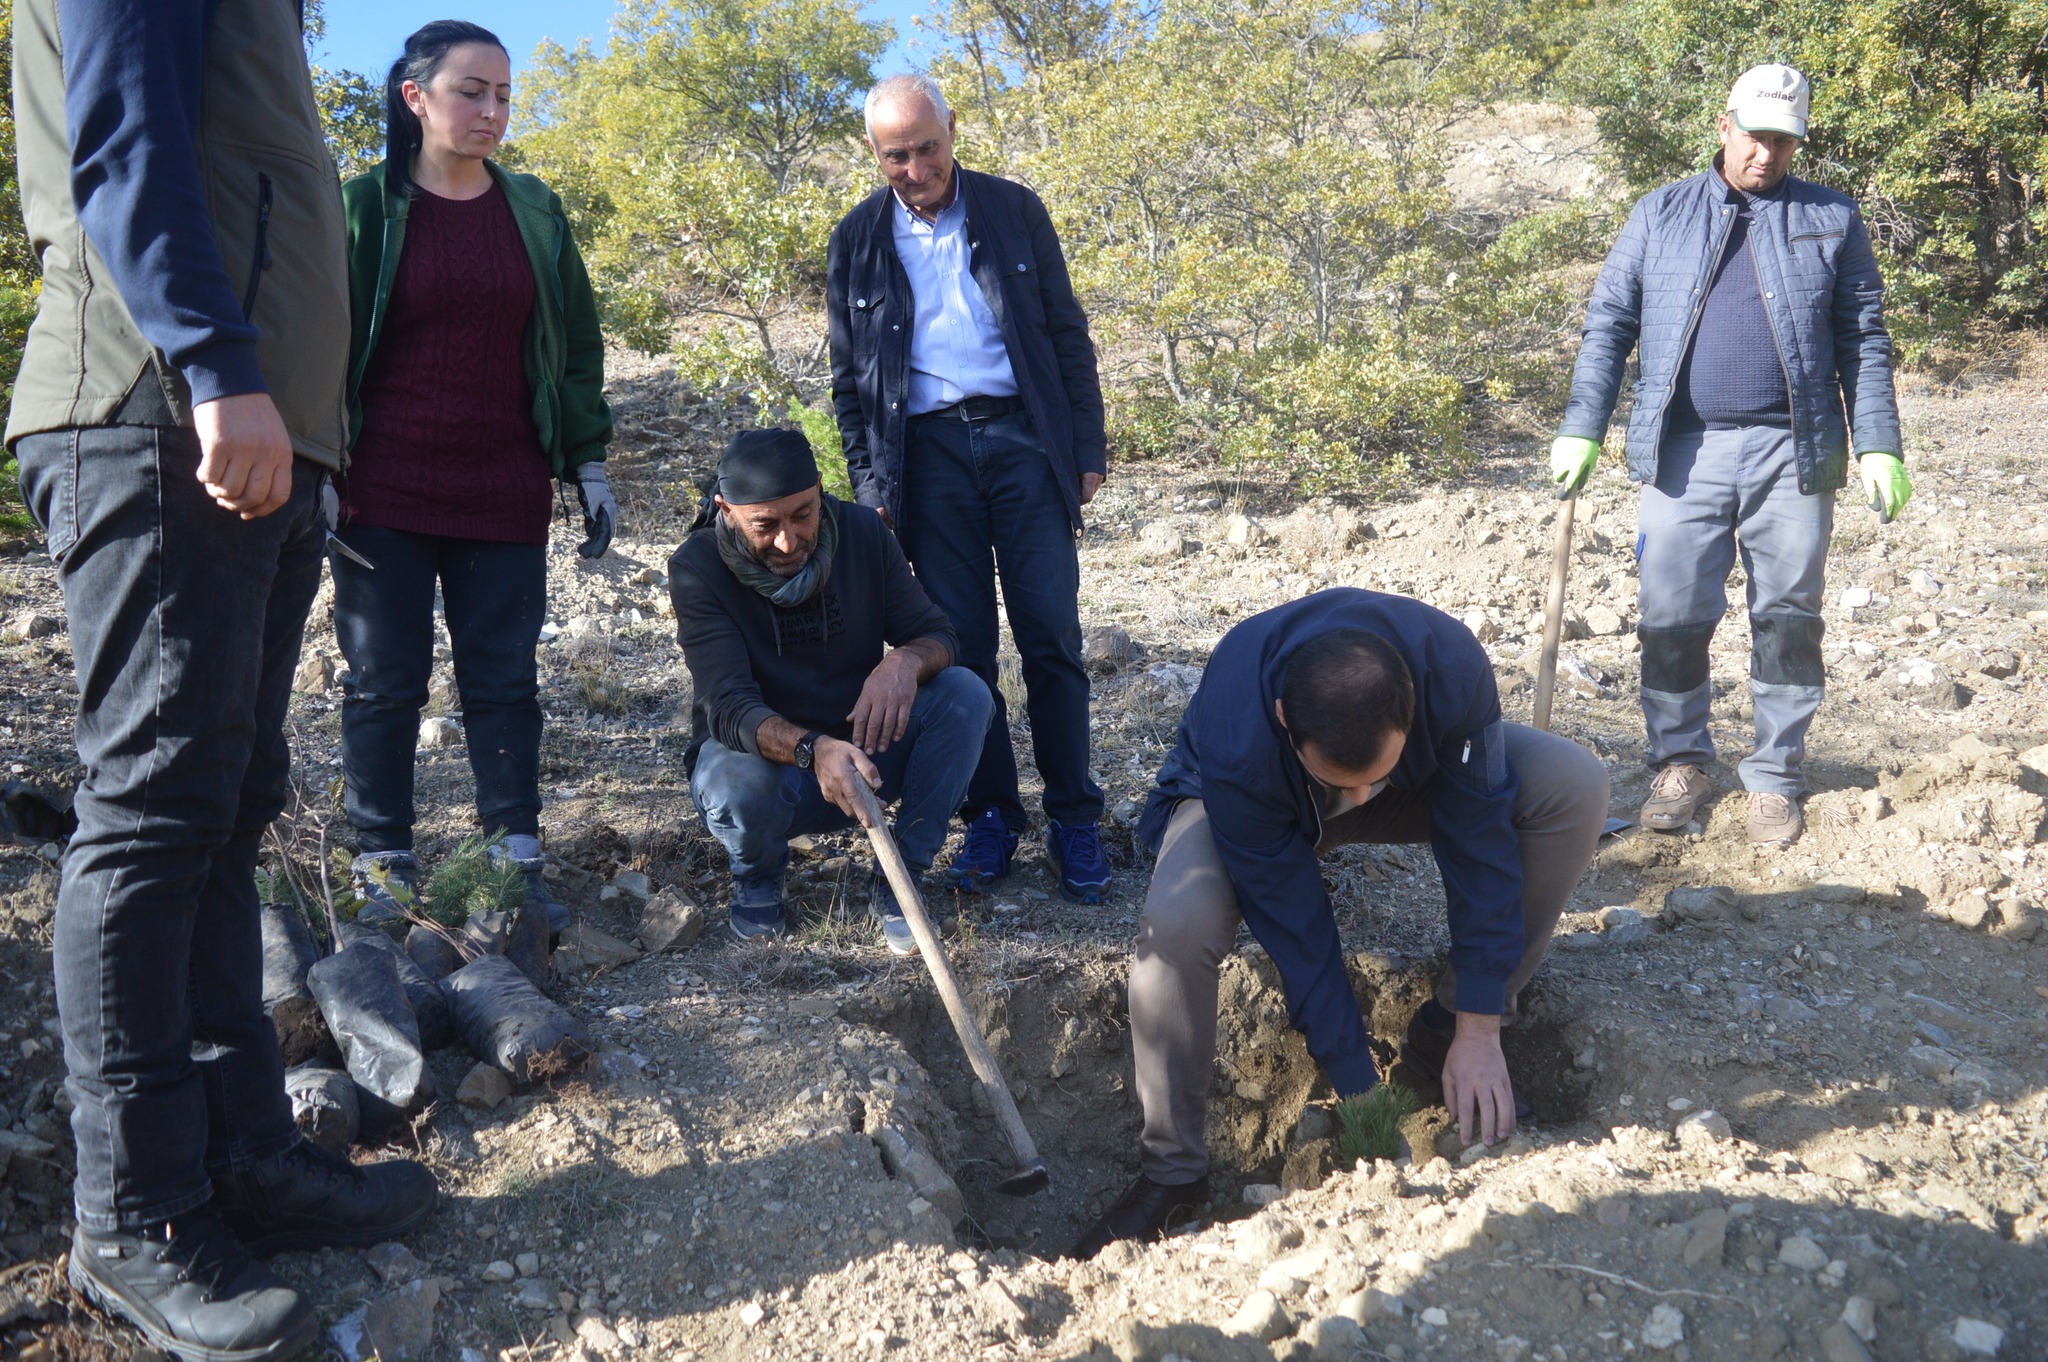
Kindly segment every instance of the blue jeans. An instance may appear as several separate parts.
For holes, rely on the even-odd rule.
[[[335,554],[335,632],[349,667],[341,714],[347,815],[362,852],[409,851],[413,845],[415,759],[421,710],[427,699],[433,661],[435,587],[438,579],[443,597],[480,826],[485,830],[537,836],[541,803],[538,780],[542,714],[538,698],[536,648],[546,609],[546,546],[450,538],[379,527],[352,526],[341,533],[346,543],[376,565],[372,571]]]
[[[948,825],[978,759],[991,714],[990,692],[975,674],[955,665],[947,668],[919,689],[906,734],[883,752],[869,755],[883,778],[878,798],[884,805],[901,798],[892,829],[899,849],[910,866],[928,869],[944,842]],[[789,838],[853,827],[854,821],[824,797],[814,773],[727,748],[712,738],[701,746],[692,775],[690,792],[708,827],[728,851],[734,883],[780,879],[787,867]]]
[[[183,1214],[212,1197],[208,1169],[241,1169],[297,1141],[274,1030],[262,1007],[259,908],[253,877],[260,837],[289,794],[289,753],[283,727],[306,618],[320,578],[323,531],[315,503],[320,471],[300,460],[287,506],[250,522],[216,506],[195,478],[200,446],[190,430],[112,427],[29,435],[16,443],[25,501],[46,532],[65,599],[80,695],[75,737],[85,774],[74,802],[80,825],[67,850],[55,924],[54,974],[74,1111],[77,1221],[91,1231],[131,1230]]]
[[[1103,813],[1103,794],[1089,771],[1089,682],[1081,657],[1078,548],[1051,462],[1032,429],[1029,416],[1022,412],[975,423],[941,415],[911,420],[906,439],[904,544],[919,581],[957,630],[961,664],[983,679],[994,700],[994,717],[959,813],[969,823],[987,808],[999,809],[1010,830],[1021,833],[1026,823],[1005,703],[999,685],[997,583],[1021,662],[1032,741],[1047,817],[1067,825],[1096,823]]]
[[[1650,764],[1710,764],[1716,755],[1708,726],[1712,695],[1708,646],[1727,608],[1726,581],[1739,549],[1744,567],[1752,638],[1751,677],[1756,745],[1738,768],[1745,789],[1797,798],[1807,788],[1803,762],[1807,731],[1823,698],[1825,673],[1822,651],[1824,567],[1832,530],[1833,493],[1801,493],[1794,440],[1785,428],[1761,427],[1672,434],[1665,440],[1656,481],[1642,490],[1639,514],[1641,689]]]

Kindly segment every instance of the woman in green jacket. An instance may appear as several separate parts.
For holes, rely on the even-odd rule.
[[[389,883],[415,883],[413,784],[416,737],[432,669],[436,586],[441,591],[482,828],[505,834],[504,851],[527,872],[530,898],[546,908],[555,932],[567,925],[567,910],[546,892],[539,832],[539,708],[535,649],[546,612],[546,552],[555,482],[574,483],[584,510],[584,557],[602,555],[617,524],[603,463],[613,425],[603,395],[603,344],[591,289],[559,199],[535,177],[508,173],[489,160],[503,138],[510,97],[510,57],[493,33],[471,23],[438,20],[413,33],[387,79],[387,161],[343,186],[350,254],[353,340],[348,379],[351,452],[334,574],[336,635],[349,667],[341,720],[347,815],[359,841],[354,881],[373,912],[390,912]]]

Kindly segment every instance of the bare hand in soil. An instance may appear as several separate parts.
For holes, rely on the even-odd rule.
[[[1446,1109],[1457,1119],[1462,1144],[1470,1147],[1476,1140],[1489,1145],[1511,1134],[1515,1127],[1515,1102],[1499,1038],[1499,1018],[1469,1013],[1459,1013],[1457,1031],[1445,1061],[1442,1078]]]
[[[918,690],[916,654],[900,649],[887,654],[870,674],[849,718],[853,725],[852,742],[866,752],[883,752],[906,732]]]
[[[221,508],[239,512],[244,520],[258,518],[281,508],[291,496],[293,469],[293,447],[275,405],[266,393],[251,393],[221,398],[197,405],[193,418],[203,454],[196,475]]]
[[[870,825],[854,785],[854,781],[864,781],[871,790],[879,790],[881,783],[880,774],[859,746],[832,738],[820,738],[815,747],[815,769],[822,792],[833,804],[865,827]]]

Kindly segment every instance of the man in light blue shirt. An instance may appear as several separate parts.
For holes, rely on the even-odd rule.
[[[895,526],[919,580],[959,633],[960,663],[979,674],[996,697],[995,718],[960,811],[968,834],[948,873],[953,884],[977,892],[1008,873],[1027,820],[998,677],[998,584],[1022,666],[1034,753],[1043,784],[1047,850],[1064,895],[1080,902],[1100,902],[1111,882],[1097,830],[1104,799],[1089,770],[1089,686],[1080,656],[1078,537],[1082,512],[1106,474],[1106,433],[1094,350],[1048,213],[1028,188],[959,167],[952,156],[955,122],[936,84],[924,76],[897,76],[877,84],[867,100],[868,142],[887,183],[849,213],[833,232],[828,263],[828,307],[835,407],[855,495]]]

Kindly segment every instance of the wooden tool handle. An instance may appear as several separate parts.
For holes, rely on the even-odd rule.
[[[867,833],[955,1029],[988,1096],[996,1116],[1020,1163],[1029,1164],[1039,1157],[986,1038],[967,1005],[958,980],[923,903],[914,878],[888,830],[880,804],[865,783],[857,780],[855,786],[868,822]]]
[[[1534,727],[1549,732],[1562,625],[1566,582],[1571,550],[1576,493],[1565,498],[1557,516],[1550,577],[1546,603],[1544,633],[1534,696]]]

